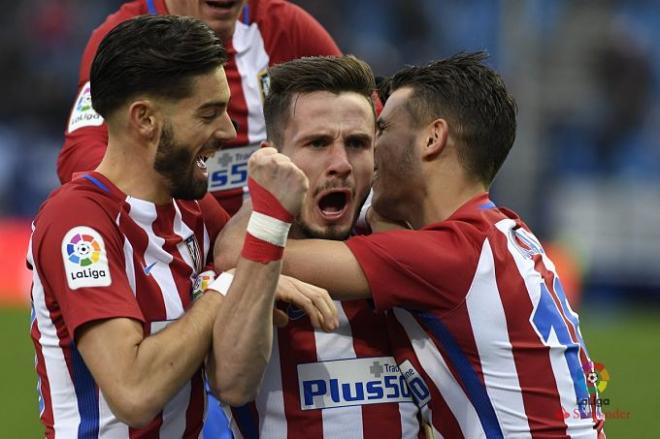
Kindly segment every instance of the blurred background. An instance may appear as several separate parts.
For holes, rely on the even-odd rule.
[[[660,360],[660,77],[660,8],[658,0],[296,0],[325,26],[343,51],[367,60],[378,75],[389,75],[405,64],[423,63],[461,51],[485,50],[517,100],[519,126],[516,144],[492,191],[497,204],[515,209],[541,238],[557,264],[572,305],[580,311],[583,333],[592,357],[610,377],[602,396],[608,437],[660,438],[660,431],[651,421],[657,410],[660,385],[651,372]],[[80,56],[91,31],[123,2],[118,0],[0,0],[4,13],[0,21],[0,332],[4,348],[0,353],[0,437],[43,437],[39,423],[32,345],[28,335],[30,274],[24,266],[32,216],[51,190],[58,186],[54,165],[76,89]]]

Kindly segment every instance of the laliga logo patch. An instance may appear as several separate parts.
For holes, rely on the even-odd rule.
[[[80,226],[69,230],[62,241],[62,254],[67,281],[69,288],[73,290],[84,287],[103,286],[109,286],[111,282],[110,272],[103,240],[99,233],[90,227]]]
[[[100,126],[104,121],[102,117],[93,109],[92,105],[90,84],[88,81],[82,88],[76,100],[76,103],[69,120],[68,129],[69,134],[79,128],[87,126]]]

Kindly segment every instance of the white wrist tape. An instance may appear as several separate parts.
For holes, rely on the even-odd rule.
[[[247,228],[247,232],[254,237],[280,247],[284,247],[285,246],[289,230],[291,224],[258,212],[252,212]]]
[[[224,296],[226,296],[234,277],[231,273],[224,272],[208,285],[207,290],[213,290],[218,292]]]

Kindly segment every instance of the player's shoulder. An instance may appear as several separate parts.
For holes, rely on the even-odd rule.
[[[292,20],[298,14],[305,11],[301,7],[286,0],[249,0],[248,5],[251,20],[258,22],[269,21],[285,21]]]
[[[79,221],[96,221],[101,222],[113,219],[117,214],[121,206],[117,196],[104,189],[85,177],[75,179],[52,192],[40,208],[35,221],[35,226],[56,222]]]
[[[306,29],[310,26],[317,26],[316,20],[305,10],[296,4],[283,0],[250,0],[248,4],[250,17],[250,21],[258,24],[259,28],[267,31],[270,29],[285,33],[293,33],[301,28]]]

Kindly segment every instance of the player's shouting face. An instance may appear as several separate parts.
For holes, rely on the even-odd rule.
[[[337,94],[323,91],[297,95],[293,97],[287,126],[283,131],[281,152],[289,157],[308,177],[310,184],[309,191],[296,226],[299,236],[331,239],[347,239],[357,214],[368,193],[373,172],[373,146],[375,126],[373,109],[365,97],[353,92]]]
[[[207,191],[208,172],[205,161],[220,149],[223,143],[236,137],[236,132],[226,111],[229,100],[229,90],[223,67],[219,67],[213,72],[193,78],[193,91],[191,95],[174,103],[163,102],[163,112],[164,118],[154,162],[154,169],[163,177],[172,197],[180,199],[200,199]]]

